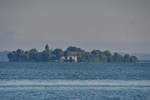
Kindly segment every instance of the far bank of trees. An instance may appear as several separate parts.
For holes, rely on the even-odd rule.
[[[96,50],[92,50],[91,52],[83,50],[83,49],[71,46],[67,48],[67,49],[63,51],[63,50],[58,48],[53,50],[50,49],[48,45],[46,45],[44,50],[40,52],[36,49],[32,49],[28,51],[26,51],[19,49],[15,51],[10,52],[8,55],[9,61],[12,62],[74,62],[72,61],[81,62],[137,62],[138,60],[136,56],[132,56],[128,54],[122,55],[116,52],[115,53],[111,53],[111,52],[107,50],[105,51]]]

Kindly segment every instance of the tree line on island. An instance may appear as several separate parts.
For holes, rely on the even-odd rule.
[[[120,54],[116,52],[112,54],[110,51],[106,50],[107,51],[93,50],[90,52],[83,50],[83,49],[72,46],[68,47],[64,52],[63,50],[58,48],[53,50],[50,49],[48,45],[46,45],[44,50],[40,52],[38,50],[34,49],[32,49],[28,51],[26,51],[19,49],[15,51],[10,52],[8,55],[9,61],[12,62],[137,62],[138,60],[136,56],[132,56],[128,54],[126,54],[123,56]]]

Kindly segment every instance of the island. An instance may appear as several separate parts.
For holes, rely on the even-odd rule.
[[[103,51],[98,50],[86,51],[80,48],[74,46],[70,46],[65,50],[63,50],[59,48],[57,48],[53,50],[50,49],[48,43],[46,46],[45,44],[45,49],[43,51],[39,51],[36,49],[32,49],[27,51],[21,50],[23,49],[18,49],[15,51],[10,52],[8,53],[8,57],[10,62],[138,62],[138,60],[136,56],[132,56],[128,54],[122,55],[116,52],[112,53],[109,50]]]

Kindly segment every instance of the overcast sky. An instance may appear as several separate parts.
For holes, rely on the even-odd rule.
[[[57,47],[64,48],[70,45],[77,46],[89,50],[93,49],[110,50],[119,52],[140,53],[150,53],[150,0],[0,0],[0,51],[7,50],[14,50],[18,48],[26,49],[35,48],[41,50],[47,42],[52,49]]]

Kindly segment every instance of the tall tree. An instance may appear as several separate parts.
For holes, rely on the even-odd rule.
[[[124,62],[130,62],[130,55],[129,54],[125,54],[124,57]]]
[[[47,51],[51,50],[49,48],[49,45],[47,43],[45,46],[45,50]]]
[[[123,59],[122,55],[119,54],[115,52],[113,55],[113,62],[122,62],[123,60]]]
[[[107,61],[110,62],[112,62],[113,58],[112,60],[112,55],[110,51],[106,50],[107,51],[104,51],[105,56],[107,57]]]
[[[38,55],[38,51],[35,49],[31,49],[29,52],[29,60],[32,61],[39,61]]]

